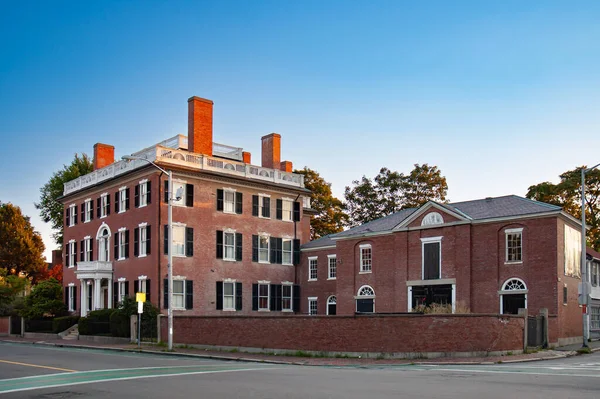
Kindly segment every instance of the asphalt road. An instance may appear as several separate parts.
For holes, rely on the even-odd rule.
[[[275,365],[141,354],[0,343],[0,397],[5,398],[216,398],[337,398],[344,399],[361,398],[545,398],[600,398],[600,353],[552,361],[529,363],[467,366],[439,366],[407,365],[341,368]]]

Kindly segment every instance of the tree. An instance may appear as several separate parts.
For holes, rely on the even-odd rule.
[[[348,218],[347,214],[343,211],[343,205],[341,201],[332,195],[331,184],[327,182],[315,171],[307,167],[300,170],[294,170],[295,173],[304,175],[304,179],[305,187],[311,191],[311,208],[317,211],[317,215],[311,216],[310,224],[311,240],[317,239],[326,235],[336,233],[342,231],[344,226],[347,222]]]
[[[13,310],[15,299],[17,298],[18,294],[23,292],[29,280],[15,275],[7,275],[6,271],[0,268],[0,316],[8,316]]]
[[[51,223],[52,228],[56,231],[53,235],[55,242],[61,247],[63,239],[63,220],[64,210],[63,206],[57,199],[63,195],[64,183],[93,171],[93,164],[91,159],[85,154],[76,154],[70,165],[64,165],[62,169],[54,173],[50,179],[40,190],[41,194],[40,198],[40,202],[35,204],[36,208],[40,211],[40,216],[44,222]]]
[[[38,281],[42,281],[47,280],[53,278],[57,280],[58,282],[62,284],[63,280],[63,267],[61,264],[57,264],[50,268],[45,269],[43,273],[37,278]]]
[[[445,177],[441,175],[441,171],[435,166],[415,164],[413,170],[407,175],[383,167],[373,180],[364,176],[360,181],[354,180],[352,189],[348,185],[345,189],[345,206],[349,216],[349,226],[354,226],[366,223],[373,220],[381,218],[404,209],[418,207],[430,200],[445,202],[448,187]]]
[[[563,207],[564,211],[581,220],[581,169],[586,167],[582,166],[569,171],[565,172],[560,175],[560,182],[556,184],[545,182],[530,186],[526,195],[527,198]],[[587,244],[596,250],[600,250],[600,170],[594,169],[586,174],[585,183],[586,224],[589,228],[587,235]]]
[[[0,203],[0,269],[7,275],[13,275],[35,279],[43,272],[46,267],[46,263],[43,254],[45,248],[40,234],[34,230],[30,222],[29,217],[23,215],[20,208],[9,203],[3,204]]]
[[[63,316],[66,312],[66,306],[63,301],[63,286],[55,279],[50,279],[41,282],[33,287],[32,292],[25,299],[25,306],[21,313],[21,316],[30,319],[40,318],[46,316]]]

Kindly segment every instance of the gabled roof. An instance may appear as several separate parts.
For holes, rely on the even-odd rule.
[[[345,237],[386,231],[390,231],[399,224],[419,209],[417,208],[408,208],[410,209],[405,209],[387,216],[350,229],[336,234],[334,239]]]
[[[330,238],[336,234],[330,234],[309,242],[305,244],[301,245],[301,249],[312,249],[324,247],[333,247],[337,244]]]

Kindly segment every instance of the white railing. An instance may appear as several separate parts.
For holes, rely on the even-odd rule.
[[[180,166],[197,170],[206,170],[251,179],[304,188],[304,179],[303,175],[247,164],[233,160],[207,156],[160,145],[156,145],[135,153],[134,155],[165,166]],[[110,165],[65,183],[63,195],[67,195],[80,190],[108,180],[120,175],[147,165],[147,162],[140,160],[118,161]],[[180,134],[179,138],[186,138]]]
[[[87,262],[77,262],[77,272],[94,272],[109,271],[109,272],[113,271],[112,262],[96,261],[89,261]]]

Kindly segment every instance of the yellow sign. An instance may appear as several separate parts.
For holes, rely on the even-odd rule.
[[[136,293],[136,301],[139,302],[145,302],[146,300],[146,293],[141,292],[137,292],[139,293]]]

